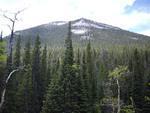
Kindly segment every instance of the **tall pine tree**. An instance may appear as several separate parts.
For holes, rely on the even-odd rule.
[[[79,64],[75,64],[73,58],[74,60],[73,54],[73,50],[71,36],[71,24],[69,21],[69,30],[67,39],[65,41],[65,48],[66,46],[64,57],[63,59],[60,78],[52,80],[51,83],[47,92],[46,99],[44,102],[43,108],[42,109],[42,113],[46,113],[50,112],[55,113],[87,113],[87,108],[86,101],[87,103],[87,98],[84,91],[83,83],[81,79],[81,77],[79,73]]]
[[[141,58],[140,55],[139,51],[136,49],[134,50],[133,63],[133,100],[135,105],[136,113],[142,113],[143,101],[144,101],[143,88],[144,88],[143,85],[144,85],[143,81],[144,75],[143,66],[142,62],[143,63]]]
[[[42,52],[41,65],[41,85],[42,93],[42,97],[43,97],[46,90],[47,84],[47,82],[46,82],[48,78],[47,77],[47,49],[46,44]]]
[[[23,70],[21,74],[22,76],[18,86],[17,95],[16,93],[17,99],[16,97],[17,105],[17,109],[16,113],[34,113],[32,109],[33,103],[32,104],[33,100],[32,101],[33,97],[33,92],[32,77],[31,61],[31,55],[30,40],[28,40],[28,41],[25,45],[25,49],[23,59],[23,65],[25,66],[24,71]]]
[[[86,49],[87,55],[86,56],[87,68],[86,73],[87,71],[88,83],[88,93],[89,99],[90,111],[93,113],[95,113],[95,107],[97,94],[96,91],[96,77],[94,73],[94,67],[93,69],[94,65],[93,67],[92,56],[91,47],[90,40],[89,42]]]
[[[33,92],[33,96],[34,94],[33,101],[33,109],[34,113],[39,113],[41,109],[42,101],[41,92],[42,94],[41,90],[42,91],[41,87],[42,83],[40,64],[40,57],[41,51],[40,52],[41,45],[40,38],[41,37],[37,36],[35,42],[33,53],[32,62],[32,76]]]
[[[21,61],[20,57],[21,59],[21,40],[20,36],[19,36],[16,41],[16,45],[15,50],[16,48],[15,53],[13,62],[14,68],[20,67],[19,66]]]

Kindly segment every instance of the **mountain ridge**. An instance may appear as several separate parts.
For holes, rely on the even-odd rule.
[[[106,24],[98,22],[88,19],[82,18],[78,18],[80,19],[72,20],[71,23],[71,28],[73,41],[79,43],[84,40],[91,40],[95,42],[93,43],[103,43],[122,44],[143,43],[149,43],[150,41],[150,37],[145,35],[144,35],[121,29],[121,28]],[[43,24],[38,26],[23,30],[14,32],[16,35],[20,35],[22,37],[27,38],[29,37],[34,39],[38,34],[41,37],[42,41],[47,43],[50,42],[54,44],[55,42],[62,43],[67,35],[68,29],[68,21],[55,21],[47,24]]]

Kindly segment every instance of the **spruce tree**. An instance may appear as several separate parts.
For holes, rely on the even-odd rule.
[[[16,111],[17,111],[18,107],[17,109],[17,103],[16,98],[18,98],[16,94],[16,93],[18,89],[18,85],[20,80],[21,82],[21,78],[20,74],[21,76],[20,72],[18,72],[14,74],[12,78],[10,78],[7,88],[6,97],[6,105],[4,109],[4,112],[8,113],[6,112],[12,113]],[[21,63],[20,56],[21,58],[21,41],[19,36],[16,40],[15,51],[13,61],[13,67],[10,68],[12,69],[14,68],[15,69],[19,67]]]
[[[144,76],[143,67],[142,61],[141,60],[143,59],[141,59],[139,51],[136,49],[134,50],[133,63],[133,99],[135,106],[136,113],[142,113],[143,101],[144,101],[143,90],[144,87],[142,86],[144,85],[143,80]]]
[[[88,93],[88,81],[89,83],[86,71],[87,67],[86,66],[86,58],[85,51],[83,51],[82,61],[81,66],[81,73],[84,83],[85,87],[87,91],[87,95]]]
[[[150,77],[149,79],[145,84],[145,90],[144,95],[145,93],[144,98],[144,102],[143,109],[142,113],[149,113],[150,111]]]
[[[31,45],[30,40],[29,38],[26,44],[25,43],[24,55],[23,60],[23,64],[26,66],[30,64],[31,64]]]
[[[29,113],[34,113],[33,110],[33,99],[32,101],[33,97],[33,92],[32,77],[31,61],[31,53],[30,42],[30,38],[25,45],[25,49],[23,59],[23,64],[25,67],[23,72],[21,72],[22,78],[22,79],[19,84],[18,87],[17,94],[16,94],[18,98],[16,99],[17,103],[17,108],[18,108],[16,112],[21,113],[21,112],[24,113],[22,112]]]
[[[88,91],[89,85],[89,80],[86,72],[87,68],[86,58],[85,51],[83,51],[82,59],[81,68],[81,77],[83,82],[84,92],[85,97],[86,101],[87,109],[84,110],[87,110],[87,113],[90,112],[90,107],[89,104],[90,106],[89,101],[89,92],[88,94],[89,89]]]
[[[42,83],[40,64],[40,57],[41,51],[40,52],[41,45],[40,38],[41,37],[37,36],[35,42],[33,53],[32,62],[32,76],[33,92],[33,96],[34,94],[33,101],[33,109],[34,113],[39,113],[41,108],[42,103],[42,99],[41,94],[42,88],[41,90],[42,86],[41,88]]]
[[[86,113],[88,108],[86,107],[88,107],[86,101],[87,103],[87,99],[82,79],[80,75],[79,58],[78,60],[78,64],[74,63],[73,50],[71,36],[71,22],[69,22],[69,29],[68,36],[65,42],[65,48],[66,46],[65,53],[62,66],[62,74],[60,78],[61,82],[60,81],[63,91],[63,100],[64,98],[63,105],[63,112],[68,113],[79,113],[81,112]]]
[[[16,41],[16,45],[15,50],[16,48],[15,53],[13,62],[14,68],[15,68],[19,67],[21,59],[20,60],[21,56],[21,40],[20,36],[19,36]]]
[[[41,83],[42,87],[41,85],[42,89],[41,87],[42,91],[42,95],[43,97],[46,90],[46,87],[47,83],[46,85],[47,77],[47,49],[46,44],[42,52],[41,65],[41,77],[42,81],[41,79],[42,85]]]
[[[144,91],[144,102],[143,109],[143,113],[149,113],[150,111],[150,67],[149,69],[150,65],[150,56],[149,58],[150,54],[150,50],[148,51],[147,49],[145,52],[145,72],[146,70],[145,75],[146,75],[145,79],[144,88],[145,86]]]
[[[6,60],[5,47],[5,42],[1,40],[0,41],[0,93],[1,95],[1,91],[3,88],[3,84],[4,70],[4,65]]]
[[[73,112],[75,106],[77,111],[79,109],[79,107],[76,102],[72,103],[73,100],[71,99],[76,99],[76,97],[72,97],[73,94],[74,96],[73,87],[74,87],[72,83],[74,79],[73,79],[75,75],[74,71],[72,67],[74,62],[73,59],[73,50],[71,36],[71,22],[69,22],[69,28],[68,35],[65,41],[65,54],[63,60],[61,75],[61,80],[60,80],[62,85],[63,93],[63,109],[65,113],[69,113]]]
[[[48,89],[46,93],[45,100],[44,100],[42,109],[41,113],[63,113],[63,109],[62,105],[63,105],[62,101],[63,101],[61,97],[62,97],[61,94],[62,96],[61,92],[62,94],[62,89],[60,88],[60,84],[58,83],[58,79],[56,78],[52,78],[50,83],[48,87]]]
[[[48,90],[47,92],[46,99],[44,102],[43,108],[42,109],[42,113],[46,113],[50,112],[55,113],[87,113],[87,97],[85,94],[85,93],[82,80],[79,72],[80,72],[79,64],[75,64],[73,60],[74,59],[73,54],[73,50],[71,36],[71,24],[69,21],[69,30],[67,39],[65,41],[65,48],[66,46],[64,57],[63,59],[60,78],[59,77],[56,79],[52,80]]]
[[[94,74],[94,70],[93,66],[92,57],[91,47],[90,40],[89,42],[86,49],[87,54],[86,58],[87,66],[87,71],[86,69],[89,84],[88,85],[88,93],[89,99],[90,109],[92,113],[96,112],[95,111],[96,97],[97,97],[96,90],[96,78]]]
[[[22,79],[19,83],[18,85],[18,89],[16,93],[16,98],[17,96],[16,100],[16,104],[17,108],[15,112],[18,113],[34,113],[33,108],[32,110],[33,104],[33,100],[32,100],[34,96],[33,95],[32,80],[31,70],[31,66],[29,65],[28,65],[25,70],[26,71],[21,73],[22,75]]]

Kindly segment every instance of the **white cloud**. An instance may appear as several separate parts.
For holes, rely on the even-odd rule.
[[[130,14],[128,14],[118,15],[118,16],[113,18],[109,20],[108,21],[112,24],[117,25],[115,26],[119,26],[125,29],[133,29],[133,28],[138,26],[139,25],[149,22],[150,18],[150,15],[147,13],[137,12],[135,11]]]
[[[143,34],[149,36],[150,36],[150,29],[146,30],[140,32],[138,33]]]
[[[0,1],[0,5],[1,9],[9,9],[7,10],[15,11],[22,8],[28,8],[19,17],[23,20],[18,22],[16,26],[16,30],[23,29],[42,24],[58,20],[71,20],[83,17],[91,19],[104,23],[109,24],[123,28],[128,30],[140,24],[144,21],[146,21],[150,19],[150,18],[149,14],[145,13],[140,13],[135,11],[130,14],[125,14],[125,7],[127,6],[131,6],[134,2],[136,0],[12,0],[15,2],[10,2],[10,0],[6,0],[4,1]],[[4,21],[0,16],[0,25],[1,25],[0,29],[4,28],[6,35],[8,32],[8,28],[3,25],[7,23],[8,22]]]

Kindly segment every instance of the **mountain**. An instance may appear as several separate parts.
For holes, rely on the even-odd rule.
[[[81,19],[74,20],[70,23],[72,23],[72,28],[71,26],[72,32],[72,37],[74,44],[82,44],[88,40],[91,40],[91,42],[95,42],[93,43],[97,45],[102,44],[130,44],[137,43],[142,44],[149,43],[150,41],[150,37],[135,33],[124,30],[120,28],[105,24],[93,21],[93,20],[86,19],[84,18],[79,18]],[[22,38],[22,40],[26,40],[30,37],[33,41],[38,34],[41,38],[42,42],[46,43],[49,45],[63,45],[64,43],[64,39],[66,38],[67,34],[68,26],[68,22],[66,21],[55,21],[57,22],[53,22],[46,24],[45,24],[31,28],[15,32],[16,35],[20,35]]]

